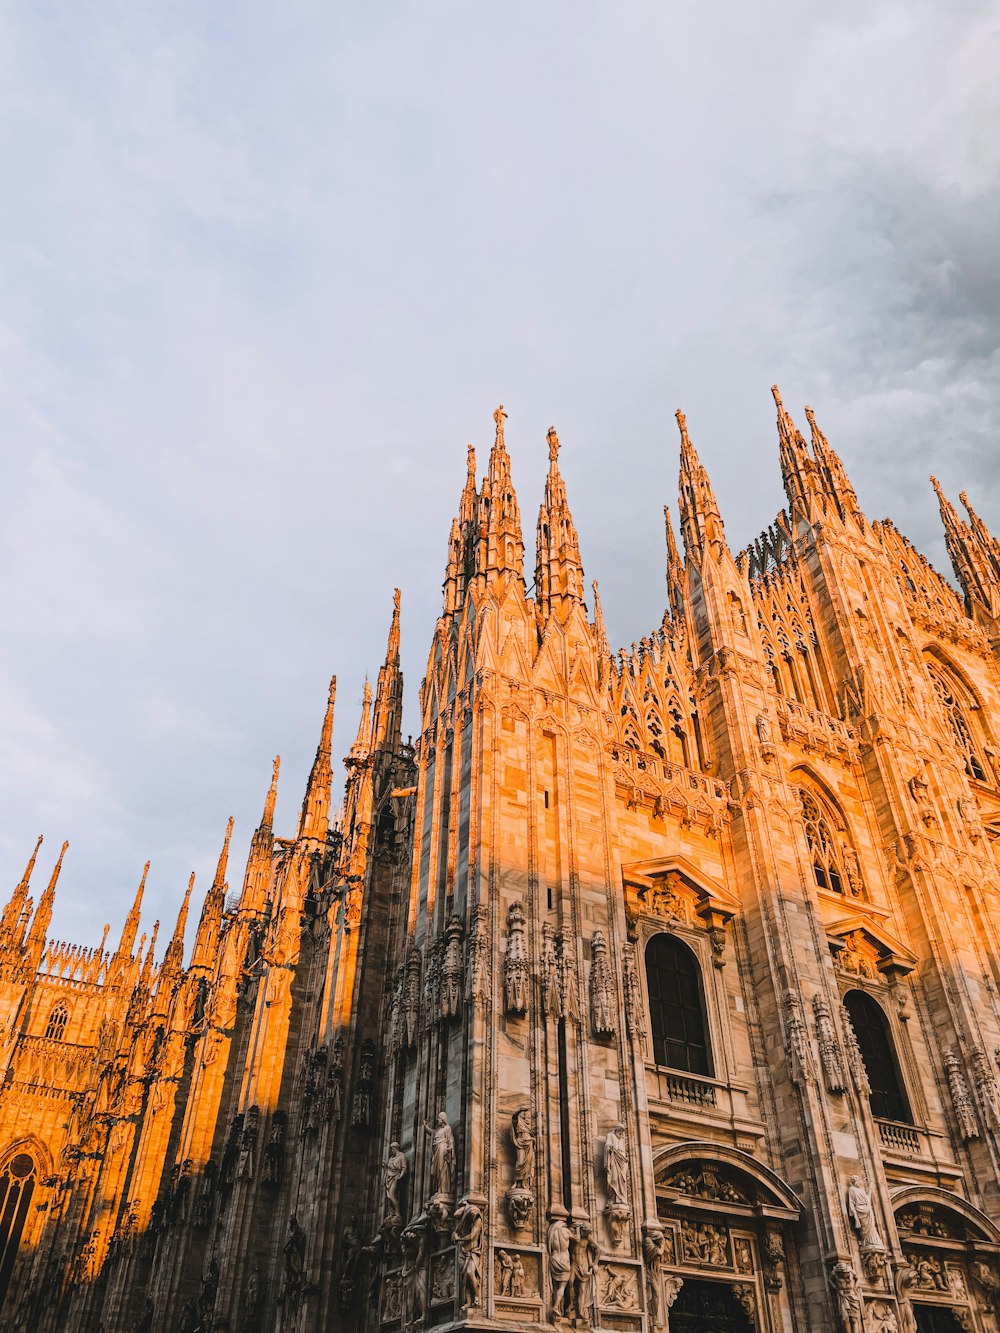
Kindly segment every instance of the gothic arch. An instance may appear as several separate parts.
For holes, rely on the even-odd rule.
[[[819,889],[839,894],[845,898],[862,896],[863,889],[859,858],[849,824],[838,799],[828,786],[809,767],[797,766],[791,773],[799,800],[814,881]]]
[[[20,1247],[25,1239],[34,1241],[41,1225],[39,1212],[31,1206],[35,1192],[51,1171],[51,1159],[45,1147],[32,1136],[27,1136],[9,1145],[0,1156],[0,1308],[8,1290]]]
[[[752,1181],[758,1192],[758,1197],[750,1206],[761,1216],[776,1216],[789,1221],[798,1220],[803,1210],[802,1202],[787,1183],[771,1169],[747,1153],[732,1147],[712,1141],[691,1140],[669,1145],[653,1152],[654,1179],[659,1185],[684,1165],[702,1165],[709,1162],[727,1173],[733,1173]]]
[[[970,1232],[969,1239],[973,1241],[979,1240],[991,1245],[1000,1245],[1000,1227],[978,1208],[956,1193],[935,1187],[916,1185],[899,1188],[891,1196],[891,1204],[894,1214],[905,1213],[911,1207],[926,1205],[961,1219]]]
[[[956,744],[963,756],[966,772],[970,779],[980,782],[990,782],[994,779],[989,756],[993,753],[992,737],[987,733],[983,719],[985,715],[982,698],[964,672],[935,646],[926,646],[923,652],[923,659],[936,694],[948,719]]]

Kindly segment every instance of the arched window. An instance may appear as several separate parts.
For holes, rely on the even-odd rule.
[[[20,1150],[9,1158],[0,1171],[0,1307],[3,1302],[10,1280],[35,1184],[36,1164],[32,1156]]]
[[[829,821],[810,792],[800,788],[799,792],[805,829],[816,885],[822,889],[843,894],[845,879],[842,868],[841,859]]]
[[[930,676],[936,692],[947,714],[952,731],[963,756],[967,775],[978,782],[986,782],[986,770],[971,728],[950,681],[934,669],[930,669]]]
[[[64,1002],[59,1002],[50,1011],[44,1035],[46,1039],[61,1041],[68,1021],[68,1010]]]
[[[860,1049],[871,1090],[870,1099],[872,1114],[880,1118],[911,1124],[912,1118],[902,1082],[887,1018],[883,1009],[871,996],[861,990],[852,990],[845,995],[843,1000]]]
[[[695,1074],[712,1075],[712,1066],[700,972],[696,958],[689,948],[673,936],[661,933],[652,937],[647,945],[645,959],[654,1060],[657,1064]]]

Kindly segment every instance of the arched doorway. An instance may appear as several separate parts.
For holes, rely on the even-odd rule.
[[[733,1284],[701,1279],[685,1279],[670,1313],[670,1333],[755,1333],[755,1325]]]
[[[0,1308],[3,1303],[11,1277],[35,1184],[36,1174],[36,1164],[34,1158],[25,1151],[17,1151],[7,1160],[0,1172]]]
[[[922,1305],[918,1303],[913,1308],[918,1333],[961,1333],[962,1328],[968,1326],[960,1323],[955,1311],[949,1307]]]
[[[893,1210],[906,1264],[900,1276],[919,1333],[942,1333],[981,1328],[976,1311],[993,1305],[1000,1283],[996,1257],[1000,1250],[1000,1226],[963,1198],[935,1187],[909,1186],[893,1193]]]

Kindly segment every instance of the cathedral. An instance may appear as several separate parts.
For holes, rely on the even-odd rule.
[[[426,1329],[774,1333],[1000,1333],[1000,545],[964,497],[964,517],[935,484],[958,593],[892,524],[865,516],[840,458],[807,408],[807,440],[774,392],[785,506],[744,552],[731,551],[711,483],[680,413],[679,545],[666,513],[666,612],[639,643],[612,652],[595,583],[588,590],[553,431],[530,571],[500,409],[483,479],[472,450],[448,541],[442,605],[419,694],[420,736],[403,738],[398,592],[375,690],[366,689],[339,809],[333,809],[333,682],[296,828],[274,829],[277,760],[238,891],[227,888],[229,830],[204,900],[189,887],[164,949],[141,919],[143,883],[119,935],[87,949],[47,937],[62,859],[37,845],[0,918],[0,1326],[12,1333],[415,1333]]]

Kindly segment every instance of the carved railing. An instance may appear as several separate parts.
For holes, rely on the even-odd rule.
[[[712,1082],[694,1076],[656,1069],[660,1094],[666,1100],[700,1106],[715,1106],[717,1101],[716,1088]]]
[[[834,758],[846,759],[852,756],[857,742],[857,735],[853,728],[839,719],[805,706],[795,701],[777,697],[776,704],[782,736],[785,741],[798,746],[806,752],[816,751]]]
[[[921,1139],[919,1133],[911,1126],[878,1118],[876,1122],[883,1147],[893,1152],[911,1155],[921,1155]]]

